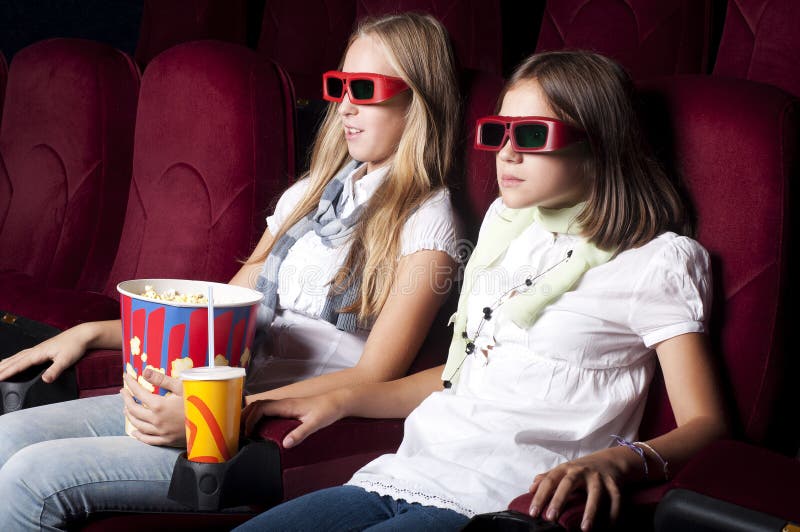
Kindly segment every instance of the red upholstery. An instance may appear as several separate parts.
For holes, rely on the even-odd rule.
[[[270,198],[287,185],[289,163],[287,140],[292,134],[292,107],[287,105],[290,86],[277,65],[249,50],[233,44],[206,41],[177,45],[154,60],[143,77],[136,133],[133,179],[119,250],[103,294],[48,290],[20,274],[0,283],[0,308],[64,329],[83,321],[117,318],[116,284],[125,279],[152,277],[188,278],[227,281],[238,269],[262,233]],[[121,372],[103,367],[97,355],[90,355],[76,365],[81,395],[117,390],[121,383]],[[115,365],[114,356],[102,358]]]
[[[0,124],[2,121],[2,112],[7,80],[8,69],[6,61],[4,55],[0,51]]]
[[[163,51],[177,44],[196,40],[213,39],[245,45],[246,31],[247,0],[144,0],[139,38],[134,56],[140,65],[145,65]]]
[[[17,53],[10,69],[0,137],[0,249],[0,270],[16,270],[32,276],[41,285],[97,290],[104,286],[118,243],[130,181],[135,116],[139,79],[138,69],[128,56],[104,44],[74,39],[53,39],[34,44]],[[0,296],[0,308],[8,309],[6,296]]]
[[[685,73],[705,73],[707,67],[711,14],[711,0],[549,0],[546,6],[542,21],[536,49],[537,52],[570,48],[589,49],[610,56],[625,66],[634,79]]]
[[[395,12],[416,11],[429,13],[435,16],[446,28],[450,36],[457,61],[460,67],[498,74],[502,71],[502,33],[499,0],[356,0],[356,18],[360,19],[366,16],[378,16]]]
[[[288,139],[292,137],[292,110],[285,107],[287,86],[278,66],[243,47],[226,43],[203,41],[176,46],[153,60],[146,71],[142,85],[135,146],[133,183],[121,242],[105,291],[106,296],[116,297],[116,283],[128,279],[152,277],[169,277],[226,281],[236,272],[262,233],[269,200],[288,184],[289,174]]]
[[[646,84],[642,89],[648,103],[647,121],[653,140],[672,171],[681,176],[698,215],[698,239],[711,253],[714,278],[714,302],[710,331],[713,352],[718,355],[719,375],[731,400],[731,407],[743,436],[756,443],[797,448],[795,412],[784,412],[780,399],[787,393],[791,360],[783,344],[784,295],[787,283],[788,221],[788,187],[790,176],[797,176],[800,122],[798,102],[779,90],[764,84],[707,77],[683,77]],[[662,380],[658,379],[652,387],[639,436],[645,440],[676,426]],[[654,506],[669,486],[663,485],[633,492],[626,509],[632,530],[644,525],[635,518],[644,516],[651,527]],[[578,530],[583,509],[579,504],[566,511],[559,522],[569,530]],[[530,496],[520,496],[509,507],[523,512],[530,504]],[[715,475],[730,467],[738,479],[739,462],[726,462]]]
[[[740,442],[728,441],[720,441],[710,446],[695,457],[675,478],[672,487],[690,490],[747,508],[795,522],[800,522],[800,482],[800,461],[754,446]]]
[[[714,68],[714,74],[752,80],[772,84],[796,95],[800,95],[800,68],[796,58],[800,45],[800,34],[797,30],[797,22],[800,18],[800,4],[795,0],[728,0],[728,4],[724,28]]]
[[[293,0],[278,2],[266,1],[258,47],[259,52],[275,60],[289,72],[298,97],[311,100],[321,100],[321,76],[323,72],[337,67],[343,55],[347,40],[353,28],[355,17],[355,0]]]

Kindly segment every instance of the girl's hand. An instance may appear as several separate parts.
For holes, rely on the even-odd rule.
[[[612,524],[616,520],[619,514],[621,496],[619,487],[624,477],[623,470],[624,465],[615,459],[619,448],[604,450],[560,465],[544,473],[537,475],[529,489],[533,496],[529,513],[535,517],[540,515],[547,520],[554,521],[558,519],[564,504],[570,495],[579,490],[586,491],[586,504],[581,525],[583,531],[589,530],[593,525],[601,499],[605,496],[610,498],[610,516]]]
[[[331,424],[345,416],[335,391],[309,397],[281,399],[277,400],[259,400],[249,404],[242,412],[242,421],[247,435],[251,434],[260,418],[268,416],[299,419],[303,423],[288,434],[282,441],[284,448],[290,448],[298,444],[311,434]]]
[[[166,389],[170,392],[164,396],[153,394],[140,385],[137,381],[128,374],[124,375],[125,388],[120,391],[125,402],[124,413],[136,430],[130,435],[143,442],[152,445],[180,447],[185,445],[185,425],[184,408],[182,394],[182,382],[178,379],[170,377],[148,368],[143,373],[145,380],[155,386]],[[135,402],[134,397],[142,403]]]
[[[42,375],[42,380],[47,383],[52,383],[64,370],[77,362],[84,354],[88,346],[90,339],[84,327],[80,325],[69,329],[33,347],[23,350],[12,356],[0,361],[0,382],[24,370],[36,365],[51,361],[53,362]]]

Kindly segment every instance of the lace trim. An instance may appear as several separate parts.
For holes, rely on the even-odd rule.
[[[382,482],[363,479],[357,479],[347,483],[357,485],[370,491],[373,491],[382,495],[393,495],[390,493],[382,493],[378,491],[369,489],[369,487],[380,488],[384,490],[402,495],[410,496],[418,500],[404,499],[408,502],[412,503],[416,502],[419,503],[419,499],[426,501],[435,501],[440,504],[430,504],[431,506],[442,507],[453,510],[470,517],[476,514],[475,512],[464,506],[450,499],[443,497],[426,493],[421,491],[404,488]]]

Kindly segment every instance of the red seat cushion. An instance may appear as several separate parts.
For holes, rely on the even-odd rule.
[[[536,48],[536,52],[564,49],[586,49],[602,53],[619,61],[630,73],[634,79],[685,73],[705,73],[707,68],[711,15],[711,0],[632,0],[621,2],[614,0],[549,0],[545,9]]]
[[[196,40],[212,39],[245,45],[246,32],[247,0],[171,0],[167,2],[160,0],[144,0],[141,21],[135,55],[137,62],[142,65],[147,65],[157,55],[175,45]]]
[[[797,30],[797,22],[800,18],[800,4],[795,0],[728,0],[727,5],[727,12],[714,70],[714,75],[729,76],[772,84],[800,97],[800,66],[796,58],[796,52],[800,47],[800,34]]]
[[[99,290],[103,289],[118,244],[131,174],[134,126],[139,85],[139,71],[128,56],[104,44],[76,39],[51,39],[31,45],[16,54],[10,69],[0,135],[0,269],[11,269],[32,275],[44,285]]]

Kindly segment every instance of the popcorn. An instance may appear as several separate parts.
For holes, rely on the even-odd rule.
[[[142,353],[141,357],[142,363],[146,363],[147,359],[147,355],[146,353]]]
[[[242,354],[240,360],[240,367],[245,367],[248,365],[251,356],[249,348],[245,348],[245,349]]]
[[[173,377],[179,377],[182,371],[193,367],[193,362],[191,358],[187,357],[185,358],[176,359],[171,362],[171,368],[170,375]]]
[[[139,295],[146,298],[158,301],[163,301],[180,303],[201,304],[207,304],[208,302],[206,297],[203,293],[181,294],[176,289],[169,289],[159,294],[152,285],[145,285],[145,291]]]
[[[215,356],[214,361],[214,365],[217,366],[227,366],[228,362],[224,355],[219,354]]]
[[[131,352],[133,356],[137,356],[141,353],[140,348],[141,344],[141,340],[136,336],[135,335],[132,339],[131,337],[130,344]]]

